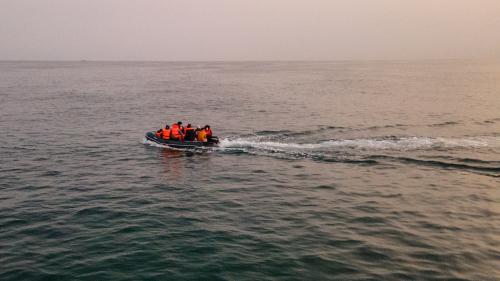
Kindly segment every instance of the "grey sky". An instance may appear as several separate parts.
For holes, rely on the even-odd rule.
[[[450,58],[500,58],[500,0],[0,0],[0,60],[28,59],[46,60],[272,60],[403,59]]]

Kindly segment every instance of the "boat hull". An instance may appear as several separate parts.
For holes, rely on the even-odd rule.
[[[163,145],[174,148],[183,149],[189,149],[207,147],[217,146],[218,142],[219,142],[217,137],[213,137],[210,142],[209,140],[208,142],[190,141],[167,140],[155,136],[154,132],[148,132],[145,136],[147,140]]]

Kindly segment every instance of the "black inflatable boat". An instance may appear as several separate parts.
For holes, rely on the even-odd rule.
[[[173,148],[188,149],[206,147],[216,146],[219,142],[218,137],[213,137],[206,142],[192,141],[167,140],[157,137],[156,137],[154,132],[148,132],[145,136],[147,140],[163,145],[165,145]]]

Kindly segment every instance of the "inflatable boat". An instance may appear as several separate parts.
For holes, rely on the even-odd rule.
[[[218,137],[213,136],[215,137],[210,138],[207,142],[191,141],[168,140],[157,137],[154,132],[148,132],[145,137],[148,140],[156,143],[174,148],[185,149],[189,149],[207,147],[217,146],[219,142]]]

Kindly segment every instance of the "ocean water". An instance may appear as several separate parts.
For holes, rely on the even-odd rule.
[[[500,61],[498,61],[357,62],[0,62],[0,280],[500,280]],[[196,125],[210,124],[222,141],[218,148],[191,151],[171,150],[145,141],[143,134],[179,120]]]

